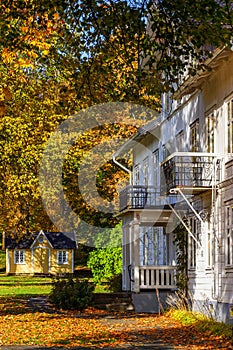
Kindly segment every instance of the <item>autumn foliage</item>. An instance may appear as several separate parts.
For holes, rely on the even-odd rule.
[[[214,336],[209,333],[201,332],[193,325],[189,326],[185,326],[167,316],[161,316],[148,314],[122,313],[108,313],[104,310],[100,310],[89,308],[83,312],[73,311],[59,311],[54,310],[47,305],[49,312],[41,311],[32,312],[26,299],[0,299],[0,344],[3,346],[18,345],[61,346],[67,348],[74,346],[80,346],[90,348],[109,348],[129,346],[134,347],[142,346],[146,345],[151,348],[154,346],[162,348],[164,346],[185,350],[191,349],[194,350],[212,350],[221,349],[228,350],[233,349],[230,339],[225,338],[222,336]]]

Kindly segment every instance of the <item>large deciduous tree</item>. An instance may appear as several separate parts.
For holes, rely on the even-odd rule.
[[[0,94],[0,148],[1,153],[0,176],[1,185],[0,198],[0,228],[17,234],[39,228],[54,229],[43,208],[38,185],[38,171],[45,143],[59,124],[73,114],[94,104],[109,102],[135,102],[158,110],[160,94],[178,83],[178,76],[184,72],[190,62],[195,60],[195,65],[189,64],[189,72],[193,74],[204,65],[204,59],[211,54],[216,46],[229,46],[232,36],[232,5],[230,1],[204,0],[191,1],[183,0],[142,0],[138,1],[96,0],[85,1],[67,0],[42,1],[26,0],[13,1],[3,0],[0,5],[0,55],[1,59],[0,72],[1,85]],[[113,131],[106,127],[104,131],[98,128],[78,137],[66,158],[64,166],[64,188],[72,207],[82,218],[96,225],[105,226],[109,224],[109,219],[114,224],[116,220],[96,213],[85,204],[78,190],[77,174],[82,157],[87,154],[91,147],[111,137]],[[97,184],[100,194],[110,200],[115,197],[114,185],[120,176],[115,173],[116,169],[108,161],[100,170],[97,177]],[[135,130],[135,124],[130,128],[116,124],[114,128],[115,137],[129,137]],[[104,185],[104,179],[108,179],[108,186]]]

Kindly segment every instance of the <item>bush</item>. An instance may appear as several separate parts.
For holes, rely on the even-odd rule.
[[[91,304],[94,289],[94,285],[85,280],[82,281],[77,278],[70,278],[68,279],[61,279],[55,280],[53,284],[52,291],[49,296],[49,301],[54,304],[58,307],[65,310],[82,310]]]
[[[115,276],[122,274],[122,236],[121,225],[117,225],[114,229],[107,229],[101,233],[99,233],[95,239],[95,245],[96,249],[89,254],[89,258],[87,264],[91,270],[93,274],[93,279],[96,284],[101,284],[101,282],[109,282]]]
[[[89,254],[88,266],[91,270],[93,274],[93,279],[96,284],[99,284],[104,281],[109,281],[112,277],[121,273],[122,269],[122,251],[121,247],[117,247],[119,248],[114,248],[98,249],[94,251]]]

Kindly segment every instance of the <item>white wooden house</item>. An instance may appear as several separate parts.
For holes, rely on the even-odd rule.
[[[163,96],[163,106],[161,116],[141,128],[133,138],[133,162],[132,183],[121,190],[119,215],[121,216],[123,225],[123,289],[132,291],[135,308],[140,311],[156,311],[155,289],[159,291],[162,298],[176,289],[176,250],[174,244],[173,230],[181,221],[185,226],[184,215],[189,221],[190,225],[186,227],[189,236],[188,257],[188,267],[189,289],[194,299],[193,308],[211,313],[218,320],[233,324],[233,51],[225,49],[216,49],[213,57],[206,62],[208,68],[192,77],[187,78],[173,96]],[[130,148],[130,141],[114,155],[115,159]]]

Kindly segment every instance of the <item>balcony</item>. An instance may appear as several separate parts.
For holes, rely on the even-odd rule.
[[[159,206],[164,205],[164,201],[161,199],[160,194],[156,188],[151,186],[146,187],[144,186],[137,186],[129,185],[124,188],[124,189],[120,191],[120,212],[127,209],[136,209],[155,208]]]
[[[210,189],[214,186],[220,181],[220,160],[218,160],[216,155],[207,153],[191,152],[180,152],[178,153],[174,153],[164,160],[161,164],[161,170],[162,185],[161,187],[162,193],[168,193],[172,189],[178,188],[182,188],[183,190],[192,194],[199,193]]]

